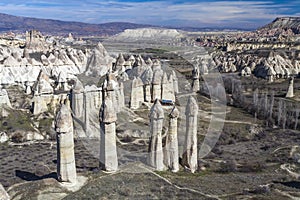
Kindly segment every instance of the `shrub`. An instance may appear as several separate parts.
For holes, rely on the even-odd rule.
[[[15,133],[11,138],[12,142],[16,143],[20,143],[23,142],[24,139],[23,138],[22,134],[18,132],[19,133]]]
[[[260,172],[265,168],[265,164],[261,162],[250,162],[243,164],[239,169],[240,172]]]
[[[229,161],[222,162],[220,165],[219,169],[216,171],[220,173],[225,173],[236,172],[237,170],[237,164],[235,160],[227,160]]]

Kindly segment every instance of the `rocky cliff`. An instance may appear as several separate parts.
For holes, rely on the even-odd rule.
[[[300,34],[300,17],[279,17],[281,18],[276,18],[274,21],[269,24],[268,24],[260,29],[259,30],[277,29],[285,30],[290,29],[292,30],[294,34]]]

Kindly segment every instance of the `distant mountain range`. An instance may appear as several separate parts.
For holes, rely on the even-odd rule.
[[[158,26],[131,23],[123,22],[117,22],[98,24],[92,24],[79,22],[59,21],[61,20],[44,19],[25,17],[16,16],[5,14],[0,13],[0,32],[7,32],[11,31],[17,33],[23,33],[28,30],[35,29],[40,31],[44,34],[55,35],[67,35],[68,33],[72,33],[76,36],[109,36],[117,34],[124,31],[126,29],[131,29],[153,27],[158,27]],[[286,28],[291,28],[295,32],[300,33],[300,17],[285,17],[281,18],[277,18],[271,23],[261,28],[263,29]],[[183,27],[175,28],[186,31],[213,31],[234,30],[229,28],[205,28]],[[161,28],[173,28],[171,27],[159,27]]]
[[[154,27],[150,25],[137,24],[122,22],[118,22],[98,24],[92,24],[77,22],[69,22],[57,20],[47,19],[43,19],[24,17],[15,16],[6,14],[0,14],[0,32],[6,32],[10,31],[19,33],[23,33],[28,30],[35,29],[40,31],[44,34],[61,35],[66,35],[69,33],[73,33],[74,35],[85,36],[93,35],[96,36],[104,36],[113,35],[121,32],[127,29],[143,28],[148,27]]]

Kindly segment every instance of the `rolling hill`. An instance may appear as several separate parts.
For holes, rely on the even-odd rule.
[[[87,36],[91,35],[96,36],[107,36],[116,34],[128,29],[142,28],[149,27],[154,27],[150,25],[137,24],[122,22],[117,22],[98,24],[92,24],[77,22],[70,22],[57,20],[47,19],[42,19],[16,16],[5,14],[0,13],[0,32],[8,32],[10,31],[18,33],[27,31],[28,30],[35,29],[40,31],[45,34],[61,35],[65,35],[71,32],[75,35],[83,36]]]

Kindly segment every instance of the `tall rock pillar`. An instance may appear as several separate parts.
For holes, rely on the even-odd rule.
[[[100,111],[99,117],[100,119],[100,141],[101,139],[100,146],[100,167],[104,170],[110,172],[112,172],[117,171],[118,167],[117,149],[116,144],[116,125],[117,117],[113,103],[112,97],[110,93],[108,93],[104,98]]]
[[[175,96],[173,80],[172,73],[169,78],[165,72],[163,77],[162,84],[162,99],[171,100],[174,102],[175,102]]]
[[[158,99],[156,99],[150,111],[150,133],[151,137],[150,138],[149,155],[148,159],[149,165],[155,168],[155,169],[159,171],[163,171],[164,169],[163,159],[162,138],[163,121],[164,117],[164,112],[162,107]]]
[[[286,97],[290,98],[294,97],[294,78],[292,77],[291,79],[290,77],[288,89],[286,96]]]
[[[70,110],[68,106],[64,104],[63,104],[60,109],[56,117],[56,124],[55,124],[57,135],[57,172],[58,180],[62,182],[68,182],[75,183],[77,178],[76,172],[75,157],[74,150],[73,127],[73,122]]]
[[[198,92],[200,89],[200,84],[199,77],[200,79],[200,74],[198,66],[194,66],[194,68],[192,72],[193,79],[192,86],[192,91],[194,92]]]
[[[179,111],[174,105],[174,107],[169,115],[169,126],[168,133],[166,138],[165,153],[164,158],[165,164],[172,172],[176,172],[179,171],[179,162],[178,147],[177,128],[177,120],[179,116]]]
[[[144,72],[145,73],[143,73],[141,78],[144,84],[144,101],[146,102],[150,102],[151,100],[151,84],[153,77],[153,72],[151,68],[152,67],[148,67]]]
[[[125,103],[124,88],[124,84],[122,82],[119,84],[118,97],[118,102],[120,110],[124,108],[125,107]]]
[[[72,93],[71,100],[72,110],[74,114],[77,118],[83,117],[84,101],[84,88],[82,84],[79,80],[77,80],[73,89],[72,88]]]
[[[130,107],[132,109],[138,109],[144,100],[143,89],[143,83],[141,79],[139,78],[134,78],[132,82],[132,88],[131,92]]]
[[[161,89],[162,85],[163,71],[164,70],[159,69],[155,70],[153,74],[152,85],[152,92],[151,90],[152,101],[155,101],[157,99],[161,99],[162,97],[162,87]]]
[[[174,86],[173,84],[175,94],[179,93],[178,83],[178,79],[176,75],[176,72],[174,71],[172,71],[173,82]]]
[[[186,108],[186,135],[185,140],[184,151],[182,161],[183,166],[184,166],[190,169],[193,174],[197,169],[198,162],[197,155],[197,126],[198,106],[196,100],[191,96],[188,100]]]

